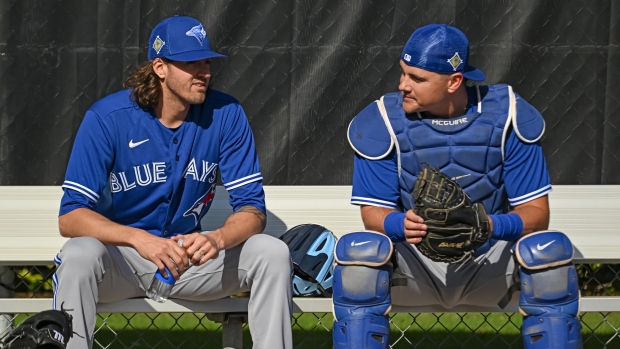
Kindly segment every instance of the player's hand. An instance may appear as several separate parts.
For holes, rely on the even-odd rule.
[[[426,234],[427,227],[424,223],[424,219],[415,214],[412,210],[408,210],[405,217],[404,226],[406,241],[411,244],[419,244],[422,240],[422,239]]]
[[[182,273],[190,267],[187,259],[185,256],[185,250],[176,244],[178,243],[172,240],[155,236],[147,232],[147,235],[134,247],[142,257],[149,260],[155,264],[165,277],[167,276],[165,272],[164,266],[168,268],[168,269],[177,281]]]
[[[217,243],[217,239],[215,237],[215,231],[212,232],[204,233],[197,232],[184,235],[178,235],[171,238],[176,241],[182,238],[183,240],[183,249],[185,250],[186,256],[192,264],[197,266],[206,263],[207,261],[218,257],[220,249]]]

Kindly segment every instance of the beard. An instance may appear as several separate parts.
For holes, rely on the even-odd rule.
[[[206,91],[204,92],[193,92],[186,98],[186,102],[188,102],[190,104],[202,104],[206,98]]]

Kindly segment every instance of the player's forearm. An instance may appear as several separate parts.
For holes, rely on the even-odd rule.
[[[549,226],[550,213],[549,209],[548,198],[546,195],[521,205],[515,207],[512,212],[517,214],[523,219],[523,231],[522,236],[536,231],[547,230]]]
[[[363,222],[366,229],[369,230],[380,232],[385,234],[384,223],[386,216],[392,212],[395,212],[395,210],[383,207],[371,206],[361,206],[360,209]]]
[[[549,211],[548,198],[545,194],[545,196],[538,198],[526,203],[517,206],[510,212],[510,215],[489,215],[490,231],[490,236],[502,240],[514,240],[533,232],[547,230],[549,225]],[[512,213],[518,215],[517,219]]]
[[[256,234],[260,234],[264,230],[266,223],[266,216],[263,212],[256,208],[251,206],[244,206],[231,215],[226,221],[223,226],[210,233],[216,240],[219,251],[231,248],[245,241],[250,237]]]
[[[84,208],[78,208],[59,217],[59,228],[60,234],[64,237],[72,237],[89,236],[95,238],[104,243],[113,245],[126,246],[133,246],[135,241],[140,240],[139,236],[142,234],[150,234],[143,230],[121,225],[111,221],[105,217],[91,210]]]

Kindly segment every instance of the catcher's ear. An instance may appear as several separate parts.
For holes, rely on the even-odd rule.
[[[447,88],[449,93],[455,93],[463,84],[465,79],[464,78],[461,72],[457,73],[456,73],[449,75],[447,83]]]

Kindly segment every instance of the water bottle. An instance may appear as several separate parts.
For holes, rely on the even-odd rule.
[[[151,299],[159,303],[164,303],[168,298],[175,283],[175,280],[168,268],[164,265],[165,270],[168,276],[167,278],[162,275],[160,270],[157,270],[148,288],[147,292],[147,296]],[[178,246],[182,247],[183,239],[178,240]],[[192,265],[190,261],[190,268]]]
[[[159,303],[164,303],[168,298],[175,283],[175,279],[174,278],[167,267],[164,267],[169,278],[166,278],[162,275],[160,270],[157,270],[151,282],[147,291],[147,296],[151,299]]]

